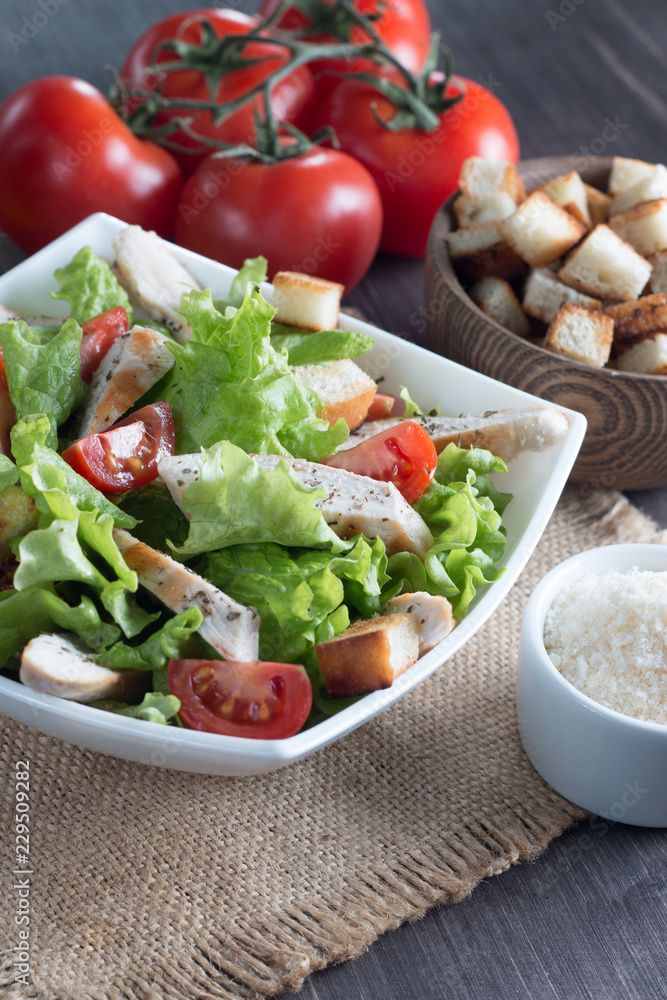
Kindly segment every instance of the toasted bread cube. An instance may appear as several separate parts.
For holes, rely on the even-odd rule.
[[[612,200],[611,196],[587,184],[584,185],[586,191],[589,215],[593,226],[606,222],[609,216]]]
[[[610,215],[613,216],[626,211],[646,202],[667,198],[667,167],[658,163],[648,175],[629,188],[621,192],[613,199],[610,210]]]
[[[413,615],[405,613],[397,613],[388,616],[354,623],[341,634],[316,646],[315,651],[318,662],[329,696],[335,698],[358,696],[389,687],[398,676],[415,663],[419,655],[419,630],[417,621]]]
[[[324,365],[313,364],[291,368],[306,386],[316,392],[322,404],[322,409],[318,415],[332,426],[341,418],[345,420],[350,430],[357,428],[364,420],[377,389],[375,381],[350,359],[343,359]]]
[[[611,316],[615,324],[614,329],[613,350],[614,354],[618,354],[642,340],[648,335],[659,330],[667,330],[667,295],[661,294],[646,295],[637,300],[608,306],[604,310],[606,314]]]
[[[648,260],[651,265],[652,269],[650,281],[650,291],[653,293],[667,293],[667,250],[659,251],[649,256]]]
[[[616,368],[623,371],[659,375],[667,375],[667,333],[654,333],[647,336],[642,340],[620,353],[614,363]]]
[[[577,291],[569,286],[562,283],[551,269],[546,268],[532,270],[527,279],[524,290],[523,305],[525,312],[534,318],[548,324],[553,320],[561,305],[565,302],[570,302],[592,310],[601,310],[601,304],[600,300]]]
[[[576,244],[586,232],[586,226],[554,202],[541,191],[534,191],[519,207],[515,213],[500,224],[501,234],[520,257],[533,267],[543,267],[556,259]]]
[[[643,256],[647,256],[657,251],[667,248],[667,197],[654,201],[645,203],[611,217],[609,221],[610,227],[623,239],[630,244]]]
[[[488,277],[475,284],[469,291],[470,296],[480,309],[502,326],[520,336],[526,336],[529,331],[529,324],[528,319],[510,284],[503,279],[492,277]]]
[[[565,303],[561,307],[550,325],[543,345],[546,349],[584,363],[601,368],[609,359],[612,344],[614,328],[613,320],[608,316],[571,303]]]
[[[477,157],[469,157],[462,165],[459,180],[459,186],[462,193],[473,198],[481,198],[498,191],[507,192],[518,205],[525,197],[525,187],[517,167],[512,163],[504,161],[497,162]]]
[[[575,170],[555,177],[540,185],[538,189],[584,224],[587,228],[591,228],[591,219],[588,207],[588,200],[585,186],[579,174]]]
[[[273,279],[274,291],[272,303],[276,309],[275,322],[309,331],[329,330],[335,329],[338,324],[340,303],[344,290],[343,285],[310,275],[294,272],[285,271],[276,273]]]
[[[650,278],[651,269],[646,260],[606,225],[600,223],[567,258],[557,275],[569,285],[586,294],[616,301],[625,301],[638,298]]]
[[[626,190],[650,174],[655,165],[644,161],[621,157],[614,157],[608,183],[608,193],[613,197]]]
[[[465,282],[472,284],[487,276],[501,277],[509,281],[522,275],[526,269],[526,265],[504,239],[500,233],[499,223],[488,223],[451,232],[448,237],[450,256],[460,278]]]
[[[466,228],[471,226],[500,221],[510,216],[517,209],[517,204],[510,194],[505,191],[496,191],[477,199],[467,195],[460,195],[453,204],[458,223],[461,228]]]

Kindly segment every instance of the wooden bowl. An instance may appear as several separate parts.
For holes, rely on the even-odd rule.
[[[431,349],[470,368],[547,400],[582,412],[588,420],[588,431],[570,479],[589,488],[647,489],[667,486],[667,376],[646,375],[594,368],[554,354],[498,325],[474,304],[457,278],[450,260],[446,236],[457,225],[452,206],[456,193],[442,207],[432,225],[426,263],[426,303]],[[573,169],[572,157],[552,157],[524,161],[519,167],[528,189],[550,178]],[[587,183],[605,190],[612,158],[591,158],[580,174]]]

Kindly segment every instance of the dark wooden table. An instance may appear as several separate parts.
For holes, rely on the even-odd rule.
[[[466,902],[433,911],[423,919],[384,936],[360,959],[314,974],[299,995],[300,1000],[427,1000],[499,1000],[512,997],[612,1000],[655,1000],[667,996],[667,839],[663,831],[589,822],[553,843],[539,860],[513,869],[480,885]],[[455,56],[458,72],[491,86],[510,109],[518,125],[523,155],[604,153],[667,161],[667,22],[663,0],[448,0],[430,0],[433,23]],[[84,78],[106,90],[110,79],[106,64],[118,66],[132,41],[152,22],[169,13],[197,5],[179,0],[52,0],[41,7],[38,0],[0,0],[0,99],[35,76],[62,72]],[[348,301],[380,326],[424,344],[423,262],[381,256]],[[634,502],[667,527],[667,490],[631,494]],[[0,240],[0,272],[22,259],[20,251],[4,239]],[[250,0],[227,0],[227,6],[253,11]]]

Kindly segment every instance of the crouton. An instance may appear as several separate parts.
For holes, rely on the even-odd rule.
[[[526,336],[529,331],[529,323],[525,313],[510,284],[503,279],[492,277],[487,277],[474,285],[469,292],[471,298],[485,314],[510,331],[520,336]]]
[[[629,188],[622,191],[613,199],[610,209],[610,215],[616,215],[644,203],[653,201],[667,197],[667,168],[661,164],[657,164],[648,175]]]
[[[335,698],[358,696],[389,687],[398,676],[415,663],[419,655],[419,633],[417,621],[411,614],[396,613],[385,617],[356,622],[339,635],[316,646],[315,653],[329,696]]]
[[[510,281],[522,275],[526,269],[526,265],[504,239],[500,233],[499,223],[488,223],[451,232],[448,237],[450,256],[460,278],[466,283],[472,284],[488,276],[498,277]]]
[[[588,207],[588,200],[585,186],[579,174],[575,170],[555,177],[540,185],[538,189],[571,214],[588,228],[591,228],[591,219]]]
[[[659,330],[667,330],[667,294],[654,294],[646,296],[634,301],[607,306],[604,311],[614,320],[614,351],[619,352],[645,338],[647,334]]]
[[[626,190],[650,174],[655,165],[644,161],[620,157],[614,157],[608,183],[608,192],[613,198],[622,191]]]
[[[593,226],[606,222],[608,218],[612,201],[611,196],[587,184],[584,185],[586,192],[589,215]]]
[[[510,216],[517,209],[517,204],[510,194],[505,191],[496,191],[477,199],[467,195],[461,195],[454,201],[454,210],[460,228],[466,228],[471,226],[500,221]]]
[[[273,279],[274,291],[272,303],[276,309],[275,321],[284,325],[291,326],[310,331],[329,330],[334,329],[338,326],[340,302],[344,291],[343,285],[313,276],[296,272],[283,271],[275,274]]]
[[[528,315],[547,324],[551,323],[563,302],[570,302],[594,310],[601,310],[601,300],[577,291],[559,280],[552,270],[547,268],[533,269],[529,275],[524,288],[523,308]]]
[[[518,255],[533,267],[542,267],[559,257],[577,243],[586,234],[586,226],[553,201],[541,191],[534,191],[519,207],[514,214],[499,224],[501,234]]]
[[[641,342],[637,343],[620,353],[613,364],[616,368],[623,371],[659,375],[667,375],[667,333],[655,333],[646,336]]]
[[[561,307],[550,325],[543,345],[546,349],[592,366],[602,367],[609,359],[613,339],[614,325],[612,318],[601,313],[593,311],[572,303],[565,303]]]
[[[600,224],[571,252],[558,272],[558,276],[565,282],[583,293],[616,301],[624,301],[637,298],[642,292],[650,277],[651,267],[635,250],[606,225]]]
[[[667,293],[667,250],[663,250],[650,255],[647,259],[651,265],[652,269],[649,285],[651,293]]]
[[[609,226],[623,239],[630,244],[643,256],[647,256],[657,251],[667,248],[667,197],[644,203],[633,208],[610,217]]]
[[[484,159],[479,157],[469,157],[462,165],[459,180],[460,189],[463,194],[473,198],[481,198],[498,191],[507,192],[518,205],[525,197],[525,187],[519,171],[514,164],[503,161],[498,162]]]
[[[364,421],[377,389],[377,384],[350,359],[343,359],[324,365],[309,365],[296,367],[292,370],[306,386],[316,392],[322,403],[322,409],[318,415],[332,426],[339,418],[343,418],[352,431]]]

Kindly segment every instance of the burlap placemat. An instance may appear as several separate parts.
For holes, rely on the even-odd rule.
[[[205,777],[140,766],[79,749],[2,719],[3,907],[1,997],[58,1000],[180,1000],[258,997],[298,985],[312,970],[361,953],[377,936],[437,904],[461,899],[481,880],[535,854],[584,815],[543,784],[522,753],[515,718],[514,681],[519,630],[524,604],[537,579],[563,558],[590,546],[626,540],[665,541],[665,536],[617,493],[586,497],[572,487],[565,494],[538,549],[513,591],[483,630],[454,659],[392,709],[337,744],[288,769],[252,779]],[[15,760],[30,760],[31,851],[30,908],[30,987],[14,983],[18,928],[13,919],[19,895],[13,875]]]

